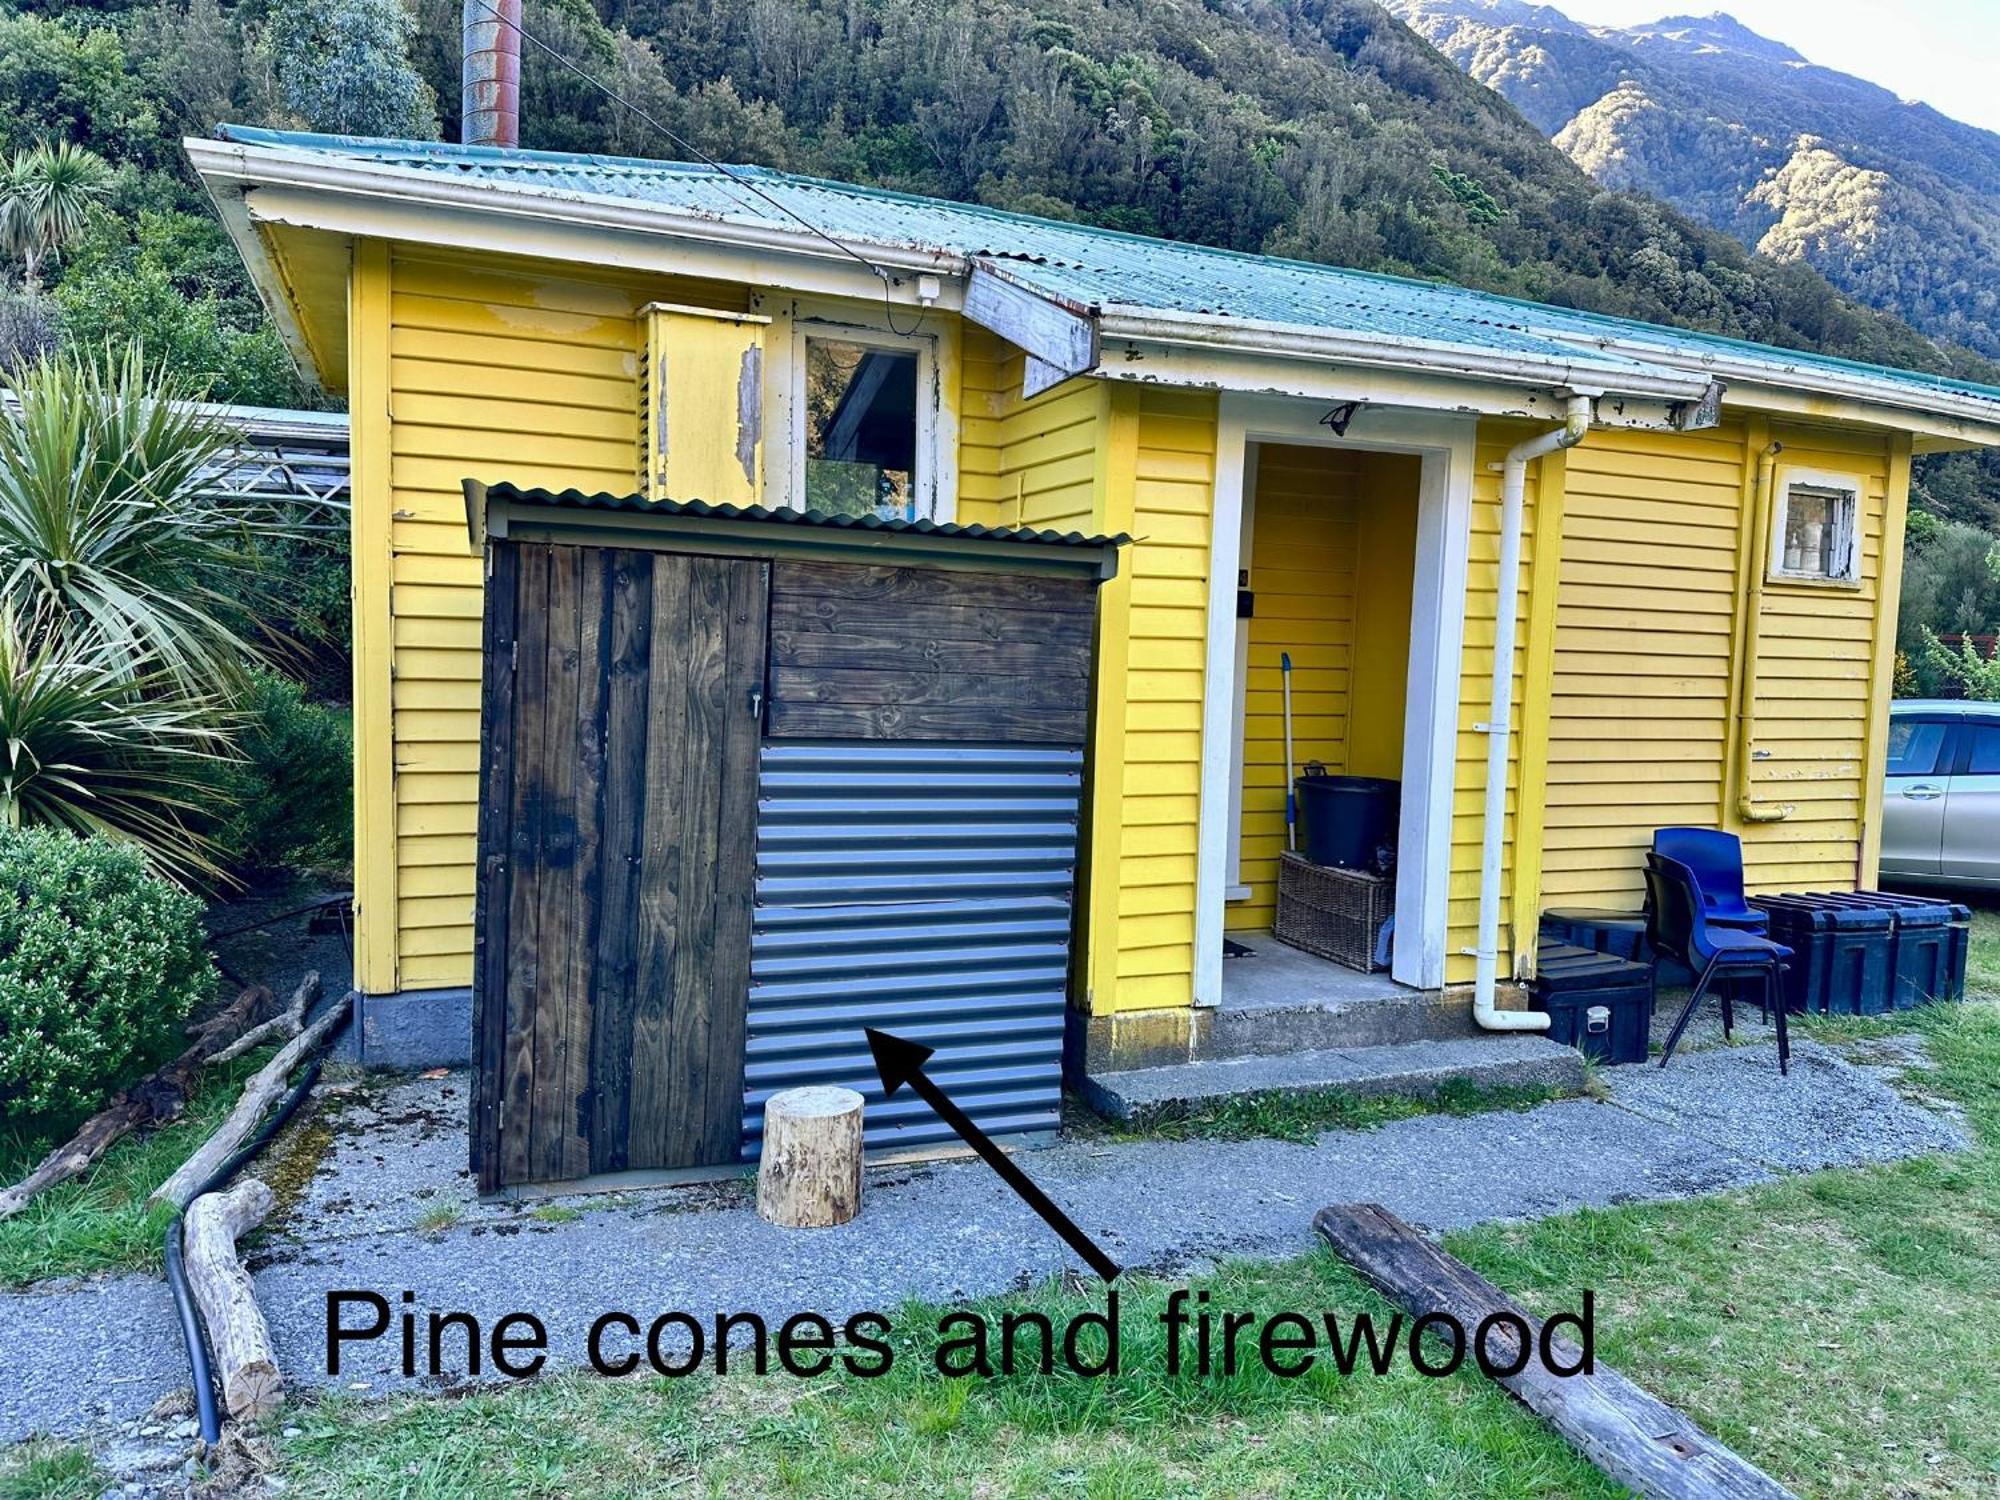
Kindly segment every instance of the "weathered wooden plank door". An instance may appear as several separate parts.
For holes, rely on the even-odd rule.
[[[738,1158],[753,879],[759,703],[764,685],[768,579],[765,563],[620,549],[496,542],[487,603],[475,972],[475,1048],[479,1069],[472,1151],[482,1190],[617,1171],[722,1164]]]

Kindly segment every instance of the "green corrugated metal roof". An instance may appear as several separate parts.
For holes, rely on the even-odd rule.
[[[801,218],[847,246],[913,249],[956,259],[986,256],[1031,289],[1080,305],[1191,316],[1220,323],[1250,322],[1440,343],[1503,355],[1575,360],[1583,349],[1597,366],[1646,370],[1649,356],[1686,366],[1749,359],[1767,370],[1772,383],[1842,375],[1881,388],[1881,399],[1945,396],[1991,408],[1990,420],[2000,421],[2000,387],[1523,301],[1452,286],[1189,244],[748,167],[717,168],[678,162],[321,135],[223,125],[217,135],[232,142],[330,155],[445,179],[469,179],[551,195],[658,205],[663,211],[794,232]],[[795,220],[756,194],[781,203]]]

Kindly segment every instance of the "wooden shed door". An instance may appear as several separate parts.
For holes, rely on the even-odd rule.
[[[758,702],[764,679],[768,575],[765,563],[591,547],[503,543],[495,547],[488,599],[480,845],[482,856],[475,1012],[481,1088],[474,1117],[474,1158],[482,1189],[634,1169],[733,1163],[739,1153],[756,809]]]

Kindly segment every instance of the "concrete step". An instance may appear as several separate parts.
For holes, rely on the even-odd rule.
[[[1576,1050],[1534,1035],[1483,1035],[1471,1038],[1426,1040],[1387,1045],[1299,1051],[1284,1055],[1219,1058],[1145,1069],[1087,1075],[1082,1090],[1094,1109],[1112,1119],[1135,1123],[1207,1104],[1256,1095],[1338,1090],[1362,1097],[1433,1097],[1444,1084],[1457,1079],[1487,1088],[1538,1086],[1576,1092],[1584,1081],[1584,1061]]]
[[[1304,1050],[1348,1050],[1426,1041],[1477,1039],[1483,1036],[1472,1019],[1470,1000],[1461,995],[1448,999],[1440,993],[1398,988],[1390,992],[1354,997],[1307,996],[1294,1000],[1243,1005],[1224,1004],[1211,1012],[1199,1056],[1219,1059],[1288,1054]]]

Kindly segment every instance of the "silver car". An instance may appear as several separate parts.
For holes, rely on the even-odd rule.
[[[2000,702],[1905,700],[1892,703],[1883,809],[1881,873],[1896,882],[2000,888]]]

